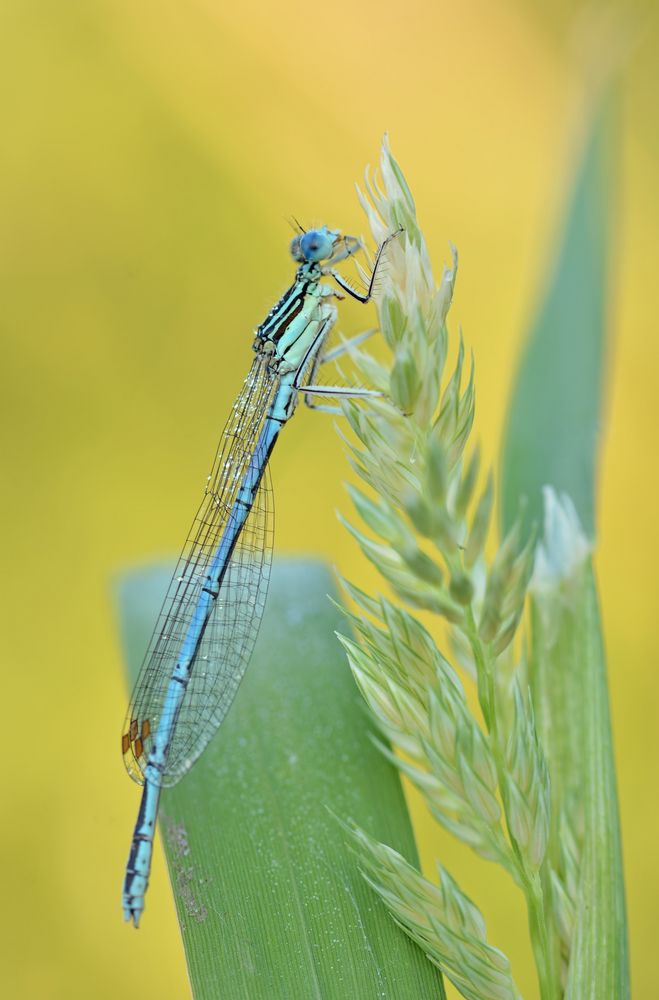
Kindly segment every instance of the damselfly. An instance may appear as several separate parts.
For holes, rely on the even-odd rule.
[[[299,264],[294,282],[258,328],[253,346],[255,358],[223,432],[201,504],[185,544],[154,629],[128,709],[122,739],[122,750],[129,775],[144,786],[123,886],[124,917],[137,927],[144,907],[161,789],[174,784],[187,772],[205,748],[228,711],[250,659],[265,604],[269,576],[272,538],[272,507],[268,460],[282,427],[293,415],[301,392],[310,406],[328,409],[314,402],[319,397],[361,397],[378,394],[368,389],[315,385],[315,376],[323,363],[334,360],[361,337],[328,352],[325,345],[337,314],[332,299],[345,296],[321,279],[330,276],[343,291],[365,304],[370,299],[385,246],[398,232],[387,238],[377,251],[366,292],[360,295],[335,269],[335,265],[360,250],[360,240],[325,227],[302,232],[291,242],[291,256]]]

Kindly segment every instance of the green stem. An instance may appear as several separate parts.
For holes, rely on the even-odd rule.
[[[553,960],[554,949],[551,947],[550,934],[541,879],[537,872],[527,873],[524,882],[531,941],[535,959],[542,1000],[560,1000],[562,994],[558,969]]]
[[[466,625],[466,633],[473,653],[476,666],[478,693],[479,702],[486,726],[496,752],[498,741],[496,710],[494,702],[494,677],[482,642],[479,636],[475,617],[472,605],[468,604],[465,609]]]

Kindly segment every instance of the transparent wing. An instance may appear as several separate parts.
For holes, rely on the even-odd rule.
[[[130,776],[140,784],[158,726],[169,681],[200,595],[207,569],[230,519],[236,495],[250,464],[263,462],[265,457],[254,452],[278,380],[257,358],[252,367],[225,427],[201,504],[181,554],[152,635],[128,709],[121,741],[124,760]],[[227,712],[250,659],[265,604],[271,562],[273,506],[269,474],[266,467],[251,510],[233,552],[195,660],[161,782],[166,786],[174,784],[201,754]]]
[[[179,780],[203,751],[228,712],[250,660],[264,611],[271,567],[273,532],[273,495],[267,466],[253,506],[232,555],[210,619],[202,640],[176,728],[162,783],[167,787]]]

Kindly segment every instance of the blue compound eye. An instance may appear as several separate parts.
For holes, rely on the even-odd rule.
[[[304,258],[308,261],[319,261],[328,258],[332,255],[334,243],[337,235],[324,227],[321,229],[311,229],[300,238],[300,250]]]

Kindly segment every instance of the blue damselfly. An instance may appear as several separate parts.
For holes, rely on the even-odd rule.
[[[132,694],[122,736],[122,750],[129,775],[144,786],[125,876],[123,902],[125,919],[138,926],[147,889],[161,788],[175,784],[196,761],[225,717],[248,665],[265,605],[272,547],[272,500],[267,462],[283,425],[292,417],[301,392],[309,405],[327,409],[314,401],[319,397],[361,397],[379,394],[367,389],[314,384],[320,365],[336,358],[360,337],[327,352],[326,343],[337,314],[332,298],[342,299],[344,292],[364,303],[369,302],[384,248],[398,233],[387,238],[377,251],[366,292],[360,295],[335,269],[335,265],[360,250],[360,240],[324,227],[300,232],[292,242],[291,253],[298,266],[294,282],[256,331],[253,362],[224,430],[201,503],[171,581]],[[343,292],[322,281],[330,276]]]

